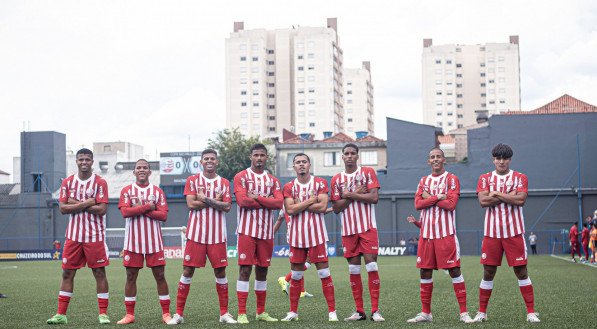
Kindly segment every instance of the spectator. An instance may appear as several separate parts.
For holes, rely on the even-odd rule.
[[[62,249],[61,244],[61,242],[57,240],[56,240],[54,241],[53,242],[53,246],[55,251],[58,251]]]
[[[417,243],[414,237],[411,237],[408,242],[408,254],[411,255],[416,255],[415,251],[415,247]]]
[[[400,247],[406,247],[406,240],[405,242],[404,238],[401,238],[399,242]]]
[[[534,232],[531,232],[528,239],[529,239],[529,243],[531,247],[532,253],[534,255],[538,254],[537,253],[536,246],[537,241],[537,237]]]

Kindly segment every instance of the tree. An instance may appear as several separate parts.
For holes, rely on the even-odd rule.
[[[243,134],[239,132],[238,128],[221,130],[215,133],[216,137],[208,140],[208,147],[216,150],[218,153],[219,164],[218,169],[218,174],[232,182],[235,174],[251,166],[250,154],[250,150],[253,145],[257,143],[261,143],[267,145],[272,143],[268,140],[261,141],[257,136],[246,138]],[[274,155],[270,154],[266,167],[269,172],[274,172],[272,171],[274,160]]]

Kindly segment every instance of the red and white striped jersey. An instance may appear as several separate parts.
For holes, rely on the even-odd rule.
[[[163,250],[163,243],[161,225],[166,219],[168,207],[164,193],[159,187],[152,184],[145,186],[140,186],[135,183],[122,188],[118,207],[122,210],[123,206],[133,210],[138,206],[150,205],[151,201],[155,203],[155,211],[144,212],[140,214],[125,218],[125,226],[124,249],[131,252],[143,254],[152,254]]]
[[[68,203],[69,198],[80,201],[84,201],[91,198],[95,198],[96,203],[108,203],[108,187],[106,181],[98,175],[92,174],[90,178],[81,181],[75,173],[62,181],[59,202],[64,203]],[[86,211],[80,211],[82,212],[69,214],[69,222],[66,231],[65,237],[70,240],[77,242],[96,242],[105,240],[106,216],[102,215],[92,214]]]
[[[340,213],[340,217],[342,224],[342,236],[354,235],[355,234],[365,232],[372,228],[376,228],[375,205],[357,201],[352,201],[349,206]],[[375,188],[379,189],[380,186],[374,169],[369,167],[358,167],[356,171],[351,174],[342,172],[333,176],[331,183],[331,200],[336,201],[342,199],[342,191],[345,189],[352,192],[360,185],[365,185],[368,190]]]
[[[512,205],[502,202],[500,204],[486,208],[484,228],[484,235],[493,238],[507,238],[519,235],[525,233],[523,207]],[[497,191],[504,193],[509,193],[513,191],[528,193],[528,180],[525,174],[511,170],[506,175],[498,175],[495,171],[484,174],[479,177],[477,189],[477,193],[484,191],[492,192]]]
[[[207,207],[199,210],[190,209],[186,235],[189,240],[204,244],[216,244],[226,242],[227,235],[226,222],[226,212],[215,209],[211,207]],[[223,202],[231,203],[230,185],[228,180],[219,176],[212,179],[207,178],[201,173],[188,177],[186,183],[184,191],[184,196],[195,195],[200,191],[208,198],[215,199],[219,193],[221,194]]]
[[[281,209],[283,202],[283,197],[279,180],[271,174],[265,172],[261,174],[257,174],[248,168],[235,175],[234,182],[234,191],[237,202],[237,235],[238,233],[261,239],[273,239],[274,210]],[[251,193],[258,196],[258,201],[248,197],[246,193]]]
[[[328,237],[323,213],[314,213],[307,210],[300,213],[290,216],[289,231],[289,244],[294,247],[299,248],[307,248],[316,246],[328,241]],[[302,184],[296,179],[288,183],[284,187],[283,192],[284,198],[290,198],[303,202],[310,198],[312,194],[318,195],[323,194],[327,195],[328,191],[327,181],[321,178],[312,176],[309,182]]]
[[[455,217],[455,208],[459,198],[460,192],[460,185],[457,176],[447,171],[438,176],[430,175],[422,177],[418,185],[415,197],[415,208],[421,211],[420,217],[421,221],[420,237],[427,239],[437,239],[456,234]],[[438,200],[437,196],[441,194],[446,195],[446,199],[442,200]],[[430,194],[430,198],[424,199],[422,196],[423,192]]]

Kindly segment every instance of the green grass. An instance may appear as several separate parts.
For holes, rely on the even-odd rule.
[[[300,321],[291,323],[257,323],[251,315],[251,327],[332,328],[348,327],[370,327],[389,328],[418,326],[431,327],[527,327],[524,304],[513,271],[506,266],[499,268],[488,310],[489,321],[482,324],[463,325],[458,322],[458,308],[449,276],[442,271],[434,272],[434,287],[432,307],[434,322],[430,324],[408,325],[404,322],[420,311],[418,274],[413,257],[380,257],[379,264],[382,288],[380,306],[386,322],[382,324],[369,321],[347,324],[343,322],[333,324],[327,323],[327,309],[316,273],[312,268],[306,272],[306,289],[316,296],[311,299],[302,298],[299,307]],[[536,308],[542,321],[540,326],[555,328],[584,326],[596,301],[592,280],[595,276],[597,269],[547,256],[535,256],[530,259],[529,272],[535,288]],[[59,262],[0,262],[0,292],[10,296],[6,299],[0,299],[0,328],[24,328],[49,327],[44,322],[56,312],[61,271]],[[218,323],[218,306],[212,269],[208,268],[196,270],[185,312],[185,328],[224,327]],[[69,324],[65,327],[80,328],[97,327],[97,303],[94,280],[90,270],[86,268],[78,271],[75,280],[75,293],[68,310]],[[140,328],[163,327],[154,280],[149,269],[143,269],[139,274],[136,314],[137,323],[126,328]],[[344,258],[331,258],[331,270],[335,284],[338,317],[343,319],[353,311],[354,305],[348,283],[348,270]],[[282,318],[288,310],[288,301],[275,280],[289,270],[287,259],[275,258],[270,269],[267,310],[272,316]],[[119,260],[113,260],[107,271],[110,284],[110,305],[108,313],[115,324],[124,314],[123,294],[125,271]],[[477,256],[463,257],[462,270],[467,285],[469,311],[473,317],[478,307],[478,286],[483,272]],[[166,269],[172,301],[171,311],[175,312],[176,286],[182,270],[181,260],[170,260]],[[236,317],[236,282],[238,267],[232,264],[228,271],[230,286],[230,312]],[[366,310],[370,308],[367,288],[366,273],[363,267],[364,293]],[[248,314],[255,313],[255,296],[249,293]]]

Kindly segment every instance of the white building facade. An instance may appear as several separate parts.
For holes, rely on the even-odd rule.
[[[370,62],[362,62],[362,68],[344,68],[344,86],[345,132],[351,136],[358,135],[357,138],[362,134],[374,135],[374,114],[373,91],[373,86],[371,82]]]
[[[422,66],[422,82],[423,116],[424,123],[440,127],[446,132],[477,123],[478,114],[489,116],[511,110],[520,110],[521,99],[520,90],[520,71],[519,40],[518,36],[510,36],[509,43],[492,43],[473,45],[460,45],[456,44],[440,45],[432,45],[432,39],[424,39],[423,43]]]
[[[289,29],[266,30],[262,29],[245,30],[243,22],[234,22],[234,31],[226,41],[226,53],[227,129],[238,128],[246,136],[279,137],[284,128],[300,134],[309,132],[319,138],[344,131],[343,70],[342,64],[343,54],[338,42],[336,18],[328,18],[326,27],[300,27]]]

